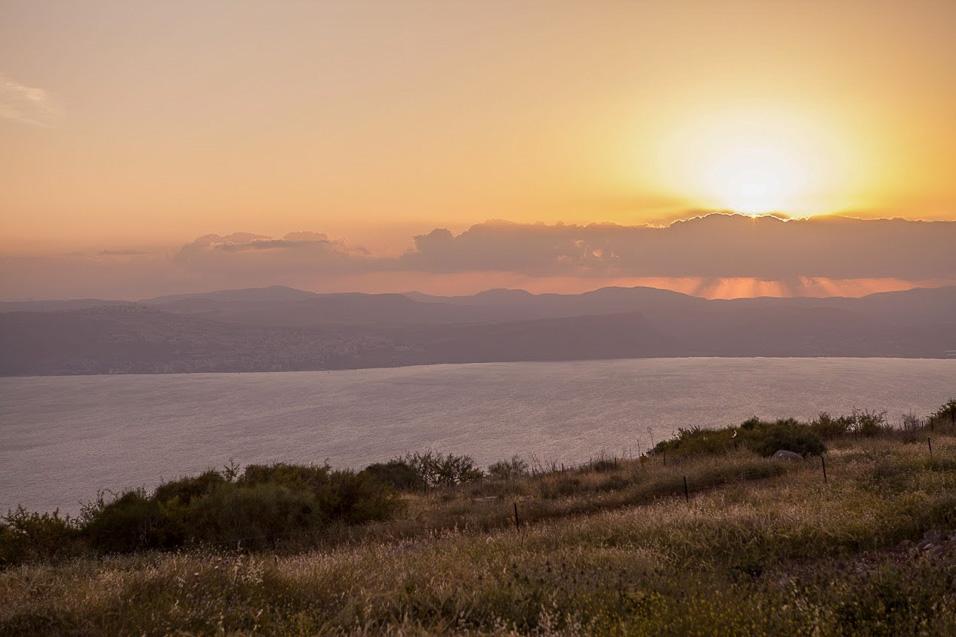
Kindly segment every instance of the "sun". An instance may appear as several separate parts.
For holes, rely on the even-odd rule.
[[[660,155],[660,163],[667,169],[662,179],[670,190],[701,208],[727,210],[754,215],[775,212],[803,215],[834,211],[847,205],[847,170],[849,145],[837,126],[828,126],[825,118],[815,115],[792,112],[784,108],[765,107],[712,110],[690,116],[674,127],[675,132]]]
[[[762,142],[758,140],[739,140],[727,144],[725,150],[708,159],[699,177],[702,194],[714,202],[714,206],[749,214],[757,214],[790,209],[799,204],[799,199],[812,185],[810,178],[812,165],[810,159],[783,145]]]

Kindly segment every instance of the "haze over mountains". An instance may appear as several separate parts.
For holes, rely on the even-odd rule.
[[[471,296],[444,297],[419,294],[316,294],[281,286],[158,297],[137,302],[87,300],[0,302],[0,375],[318,370],[439,363],[687,356],[825,356],[956,357],[956,287],[918,289],[853,298],[772,298],[709,300],[654,288],[604,288],[580,295],[532,294],[519,290],[491,290]]]

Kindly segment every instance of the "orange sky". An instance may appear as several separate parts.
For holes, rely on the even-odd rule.
[[[204,233],[322,231],[381,252],[404,250],[412,234],[438,226],[459,229],[482,220],[640,223],[673,218],[693,209],[781,210],[797,215],[837,211],[938,219],[956,219],[956,2],[710,2],[287,2],[0,2],[0,232],[3,250],[182,243]]]

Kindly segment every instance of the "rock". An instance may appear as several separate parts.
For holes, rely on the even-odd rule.
[[[787,450],[782,449],[777,451],[772,455],[772,459],[777,460],[786,460],[790,461],[797,460],[802,460],[803,458],[800,454]]]

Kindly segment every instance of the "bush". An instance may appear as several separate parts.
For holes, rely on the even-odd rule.
[[[314,497],[305,490],[293,490],[279,484],[264,483],[245,487],[230,486],[218,489],[193,503],[187,514],[187,526],[192,540],[197,542],[251,548],[262,548],[273,545],[280,540],[302,535],[306,530],[320,528],[328,519],[318,507]]]
[[[826,448],[819,436],[813,432],[810,426],[789,419],[769,423],[748,421],[746,429],[742,426],[744,433],[742,437],[746,447],[763,456],[769,456],[779,450],[785,450],[805,455],[818,455],[824,452]]]
[[[510,460],[497,462],[489,466],[488,471],[489,477],[499,480],[512,480],[527,476],[529,472],[528,463],[515,454]]]
[[[851,432],[854,422],[854,418],[846,416],[832,417],[826,412],[821,412],[816,420],[810,423],[811,430],[824,440],[831,439],[846,435]]]
[[[326,489],[330,482],[331,469],[327,466],[309,466],[278,463],[270,465],[249,465],[236,481],[237,486],[247,487],[265,484],[271,484],[280,485],[295,490],[305,490],[319,493]]]
[[[157,501],[165,503],[171,503],[175,502],[187,506],[192,500],[206,495],[219,486],[227,482],[226,478],[216,470],[209,470],[195,477],[186,477],[160,485],[155,491],[153,497]]]
[[[101,496],[85,513],[86,521],[81,531],[91,547],[104,553],[127,553],[142,549],[163,548],[174,548],[182,545],[186,537],[186,530],[157,499],[147,497],[143,490],[134,490],[123,494],[112,502],[106,503]]]
[[[414,469],[427,487],[452,487],[478,480],[483,477],[483,473],[470,456],[463,455],[443,454],[429,450],[425,452],[407,455],[404,461]]]
[[[951,399],[930,416],[930,423],[936,426],[945,426],[956,427],[956,399]]]
[[[58,559],[79,554],[81,550],[77,529],[72,520],[60,516],[58,512],[48,513],[31,513],[19,506],[16,511],[8,513],[0,522],[0,568],[41,559]]]
[[[334,471],[325,466],[274,465],[250,465],[239,477],[212,471],[160,485],[150,497],[140,490],[128,492],[108,504],[102,497],[86,508],[81,532],[91,548],[103,553],[123,553],[146,549],[170,549],[193,543],[231,546],[238,544],[251,548],[272,546],[283,539],[321,533],[330,523],[356,524],[389,518],[403,504],[392,489],[369,475],[357,475],[350,471]]]
[[[854,410],[852,417],[853,421],[851,428],[852,433],[868,437],[874,437],[892,430],[886,420],[886,412],[871,412],[867,410],[860,411]]]
[[[735,448],[735,432],[734,428],[712,429],[703,429],[699,427],[680,428],[675,438],[658,443],[654,448],[654,453],[669,453],[675,456],[716,455],[723,454]]]
[[[335,471],[330,474],[330,481],[327,489],[317,494],[318,504],[329,521],[350,524],[357,524],[388,519],[404,507],[404,502],[399,498],[394,490],[368,475],[356,474],[350,471]]]
[[[365,475],[370,477],[381,483],[399,491],[419,491],[425,488],[425,482],[413,466],[400,459],[396,459],[383,463],[376,463],[368,466],[359,473],[360,476]]]

